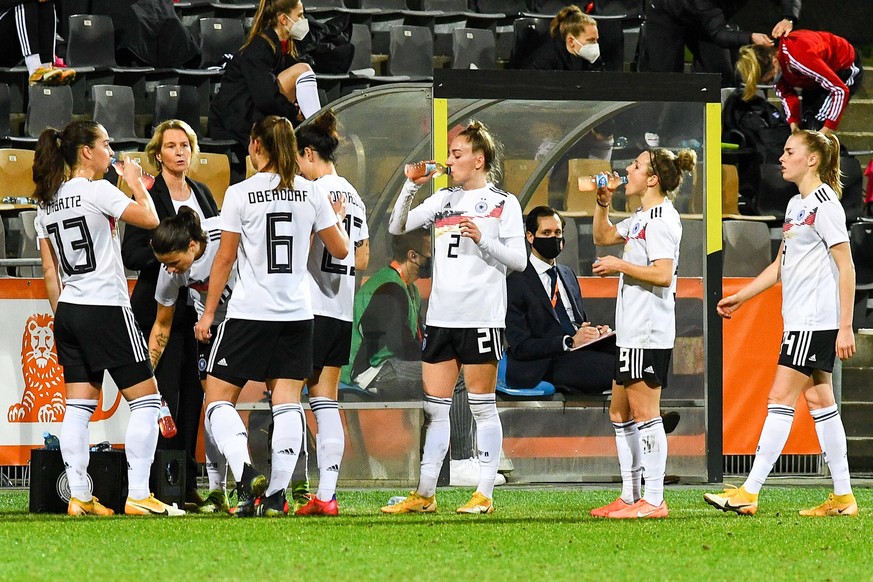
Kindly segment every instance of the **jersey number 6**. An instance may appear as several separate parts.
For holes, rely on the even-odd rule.
[[[293,272],[292,263],[293,251],[293,236],[287,235],[280,235],[276,233],[278,223],[287,222],[292,222],[292,213],[277,212],[266,214],[267,226],[267,270],[268,274],[284,274]]]

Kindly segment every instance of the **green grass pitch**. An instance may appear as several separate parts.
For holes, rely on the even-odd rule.
[[[873,504],[873,489],[856,489],[861,515],[855,518],[800,518],[797,510],[823,502],[829,491],[822,487],[785,487],[776,485],[764,488],[757,516],[745,517],[723,513],[705,504],[701,494],[719,487],[667,487],[667,499],[671,512],[669,519],[631,522],[589,518],[588,510],[613,500],[618,490],[589,487],[501,487],[495,493],[496,513],[482,516],[456,515],[453,510],[469,498],[470,489],[439,489],[437,514],[388,516],[380,514],[379,507],[399,490],[340,490],[340,518],[235,519],[227,516],[71,518],[65,516],[29,514],[27,491],[0,491],[0,570],[3,580],[304,580],[505,580],[871,580],[871,530],[866,512]]]

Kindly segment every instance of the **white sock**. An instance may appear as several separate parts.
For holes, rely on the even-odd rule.
[[[226,489],[227,460],[221,452],[215,440],[210,419],[208,415],[204,417],[204,443],[206,462],[206,469],[210,491]]]
[[[847,455],[847,444],[845,430],[836,404],[826,408],[811,411],[820,445],[831,473],[834,485],[834,494],[841,495],[852,493]]]
[[[319,470],[319,483],[316,497],[322,501],[330,501],[335,495],[337,482],[345,444],[345,435],[339,411],[338,402],[329,398],[317,397],[311,397],[310,402],[311,408],[315,416],[317,424],[317,459]]]
[[[301,443],[297,461],[292,476],[291,481],[292,485],[300,482],[304,482],[308,484],[309,480],[308,467],[308,442],[307,419],[305,411],[301,418],[303,423]]]
[[[758,494],[784,447],[789,435],[794,416],[794,407],[779,405],[768,405],[768,413],[758,443],[752,468],[743,486],[749,493]]]
[[[496,404],[496,398],[494,394],[468,394],[470,408],[476,423],[477,456],[479,460],[480,478],[477,491],[489,499],[493,498],[494,482],[497,474],[503,438],[503,432]]]
[[[160,413],[161,399],[160,394],[151,394],[129,401],[130,415],[125,440],[125,450],[128,466],[128,497],[137,500],[145,499],[150,496],[149,483],[150,470],[153,461],[158,437],[158,418]]]
[[[223,455],[237,482],[242,479],[243,468],[246,463],[250,464],[251,460],[248,448],[248,433],[242,420],[232,403],[228,401],[217,401],[209,404],[206,409],[206,415],[209,419],[216,444]]]
[[[622,483],[621,499],[631,505],[641,498],[641,476],[642,478],[640,443],[640,435],[636,423],[632,419],[624,423],[613,423],[616,439],[616,443]]]
[[[31,75],[43,64],[40,59],[40,55],[37,53],[33,54],[24,56],[25,65],[28,71],[28,74]]]
[[[321,106],[318,94],[316,75],[312,72],[307,71],[300,75],[295,82],[297,103],[299,108],[303,114],[304,118],[309,118],[320,110]]]
[[[297,460],[302,441],[303,413],[302,406],[298,403],[287,403],[272,406],[273,424],[273,430],[271,446],[271,473],[267,496],[285,489],[290,482]]]
[[[98,400],[74,399],[67,399],[66,404],[66,409],[59,436],[61,453],[72,496],[84,502],[91,501],[92,493],[88,483],[87,470],[89,462],[89,435],[88,430],[89,422],[98,404]]]
[[[422,456],[419,484],[417,490],[420,496],[431,497],[435,494],[437,482],[442,465],[449,448],[450,436],[450,429],[449,412],[451,404],[451,398],[438,398],[424,394],[425,438]]]
[[[658,506],[664,501],[664,480],[668,450],[666,434],[660,416],[642,423],[638,423],[640,450],[640,460],[645,481],[645,490],[643,496],[644,500],[654,506]]]

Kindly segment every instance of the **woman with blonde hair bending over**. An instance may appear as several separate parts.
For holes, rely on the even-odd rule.
[[[380,509],[386,513],[431,512],[436,510],[435,490],[442,463],[448,451],[450,438],[449,411],[456,382],[462,365],[472,414],[475,420],[480,473],[478,486],[470,500],[456,511],[470,514],[493,513],[492,499],[503,435],[496,404],[497,361],[503,357],[503,339],[507,306],[506,277],[511,270],[523,271],[527,263],[521,208],[516,196],[494,186],[490,179],[498,163],[498,147],[493,137],[481,123],[473,121],[452,140],[447,161],[453,187],[441,189],[410,210],[416,191],[433,177],[434,172],[406,181],[390,217],[389,232],[398,235],[429,225],[433,232],[433,281],[427,316],[427,328],[422,356],[422,370],[426,432],[418,487],[404,501]],[[407,167],[407,177],[416,175]]]
[[[221,241],[213,263],[204,311],[194,330],[200,342],[212,337],[211,327],[235,261],[239,277],[227,307],[226,318],[218,327],[207,365],[206,411],[218,449],[224,455],[237,483],[238,502],[235,517],[259,516],[284,516],[290,511],[285,495],[300,449],[303,433],[303,411],[299,402],[305,378],[312,376],[313,336],[313,316],[307,268],[310,235],[314,232],[334,258],[343,259],[348,253],[348,238],[343,228],[344,206],[340,200],[332,207],[327,196],[311,182],[298,176],[296,139],[290,120],[270,115],[253,124],[248,151],[258,174],[227,189],[222,212]],[[246,428],[234,406],[244,385],[249,380],[266,383],[270,391],[274,427],[271,444],[271,474],[269,484],[251,466]]]
[[[832,371],[836,356],[845,361],[856,352],[852,325],[855,279],[844,210],[840,202],[839,144],[835,136],[827,136],[820,132],[804,130],[795,133],[787,140],[780,160],[784,179],[797,185],[799,193],[790,200],[786,210],[781,246],[776,259],[751,283],[735,294],[722,299],[717,306],[719,315],[728,319],[747,301],[781,281],[782,295],[783,339],[775,377],[768,396],[768,412],[760,436],[752,469],[741,488],[730,488],[719,494],[705,494],[705,501],[719,509],[752,516],[757,512],[759,492],[788,439],[798,398],[803,394],[813,419],[820,446],[830,469],[834,490],[822,505],[799,512],[803,516],[842,516],[858,514],[858,506],[852,492],[847,456],[847,440],[832,387]]]
[[[60,433],[61,450],[72,495],[67,509],[70,515],[113,515],[92,495],[87,472],[89,457],[88,424],[98,405],[105,371],[109,373],[127,401],[131,411],[125,441],[128,475],[128,495],[124,513],[134,515],[182,515],[186,512],[158,501],[149,490],[149,477],[157,440],[160,399],[142,334],[134,322],[118,240],[117,220],[151,230],[159,224],[155,208],[142,182],[142,169],[128,160],[124,165],[123,176],[133,192],[133,201],[109,182],[99,179],[108,169],[113,154],[105,128],[93,121],[73,121],[62,131],[50,128],[42,132],[36,146],[33,173],[39,207],[35,221],[48,299],[55,315],[54,331],[59,363],[63,366],[66,389],[66,409]]]
[[[594,275],[604,276],[620,274],[616,307],[616,363],[610,410],[610,416],[615,432],[622,484],[621,496],[609,504],[591,511],[592,516],[618,519],[665,518],[669,513],[664,497],[664,479],[667,457],[667,440],[660,412],[661,391],[667,387],[668,372],[675,339],[675,294],[682,226],[679,215],[672,203],[685,171],[693,171],[696,161],[695,151],[686,149],[674,154],[666,148],[643,151],[627,168],[626,195],[641,195],[641,206],[628,218],[616,225],[612,225],[607,214],[613,192],[604,187],[598,190],[593,224],[595,245],[602,246],[625,244],[622,258],[611,256],[598,257],[593,266]],[[645,478],[645,494],[641,496],[641,480]]]

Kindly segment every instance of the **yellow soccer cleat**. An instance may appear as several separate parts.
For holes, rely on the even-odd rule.
[[[456,513],[463,514],[489,514],[494,512],[494,506],[492,500],[486,497],[478,491],[473,494],[471,498],[467,503],[456,510]]]
[[[843,516],[858,516],[859,510],[854,495],[851,493],[838,496],[831,492],[825,502],[814,508],[800,511],[799,515],[808,517]]]
[[[725,489],[721,495],[717,494],[705,494],[704,498],[707,503],[726,512],[731,511],[741,515],[754,515],[757,511],[758,504],[757,501],[758,495],[750,493],[743,488],[730,487]]]
[[[87,515],[106,516],[114,515],[114,511],[110,508],[103,506],[95,496],[90,501],[84,502],[72,496],[69,502],[67,511],[68,515],[75,516]]]
[[[431,513],[436,511],[437,507],[437,503],[434,496],[426,497],[419,495],[417,491],[412,491],[404,500],[392,505],[388,505],[381,508],[381,512],[390,514],[411,513]]]
[[[125,515],[151,515],[174,516],[182,516],[187,513],[183,510],[179,509],[174,505],[168,505],[155,498],[152,493],[148,498],[140,500],[134,500],[128,496],[125,506]]]

